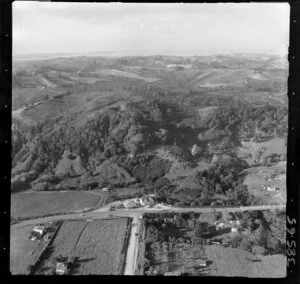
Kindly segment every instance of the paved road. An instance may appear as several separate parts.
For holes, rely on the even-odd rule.
[[[16,224],[17,225],[37,224],[38,223],[49,222],[57,220],[76,219],[99,218],[109,218],[115,216],[127,216],[131,217],[142,214],[147,213],[172,212],[191,212],[200,213],[223,212],[242,212],[247,211],[266,210],[283,209],[287,206],[283,205],[266,205],[258,206],[236,207],[232,207],[224,208],[226,207],[218,208],[179,208],[162,205],[161,204],[160,208],[147,208],[143,207],[132,209],[121,209],[114,211],[109,212],[109,206],[108,206],[84,213],[73,213],[69,214],[52,216],[41,218],[22,221]]]
[[[133,220],[132,224],[137,224],[132,226],[131,230],[131,234],[126,258],[125,275],[134,275],[137,261],[138,245],[138,241],[139,237],[140,236],[136,235],[139,231],[140,224],[139,217],[141,215],[136,214],[133,216]]]

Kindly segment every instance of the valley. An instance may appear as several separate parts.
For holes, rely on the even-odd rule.
[[[55,274],[55,265],[61,262],[60,252],[71,258],[71,247],[76,247],[78,263],[72,257],[70,274],[121,274],[166,275],[163,273],[177,273],[177,267],[186,261],[188,275],[241,276],[252,277],[258,273],[258,262],[267,267],[260,277],[269,277],[284,261],[283,241],[278,241],[271,249],[258,237],[248,242],[259,247],[257,252],[248,251],[248,244],[232,246],[234,233],[220,233],[229,246],[212,244],[196,245],[189,218],[201,224],[201,215],[211,223],[212,214],[221,213],[225,223],[229,223],[228,212],[238,215],[238,220],[247,218],[278,228],[274,216],[280,215],[286,204],[286,165],[288,122],[288,104],[287,89],[288,67],[287,58],[271,55],[238,54],[232,55],[182,57],[178,56],[153,56],[93,57],[81,56],[15,61],[13,65],[11,214],[13,241],[24,253],[24,262],[34,267],[26,267],[13,250],[12,272],[18,274]],[[47,251],[40,256],[28,251],[36,249],[31,240],[22,241],[35,224],[55,221],[63,222],[50,244],[41,241],[39,252]],[[172,247],[170,239],[147,241],[148,219],[156,219],[152,232],[159,236],[166,233],[165,228],[170,227],[170,236],[174,235],[179,249]],[[186,214],[192,211],[200,216],[189,217],[175,228],[163,219]],[[152,197],[156,205],[144,205],[139,208],[123,208],[139,199],[149,202]],[[199,262],[199,268],[188,267],[192,250]],[[238,234],[256,229],[245,226]],[[205,256],[208,266],[200,261],[200,256]],[[109,256],[100,258],[109,247]],[[279,271],[279,277],[284,277],[284,271]],[[188,241],[178,240],[182,235]],[[282,233],[273,231],[276,237]],[[159,247],[165,252],[159,255]],[[76,231],[85,228],[81,233]]]

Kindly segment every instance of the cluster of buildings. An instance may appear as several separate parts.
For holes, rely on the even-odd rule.
[[[238,230],[240,226],[240,221],[238,220],[232,220],[229,222],[231,225],[231,232],[238,232]]]
[[[241,225],[239,220],[230,220],[229,223],[231,228],[231,232],[238,232],[238,230],[240,226]],[[220,221],[215,221],[214,224],[217,231],[224,228],[225,227],[225,223]]]
[[[216,228],[216,230],[219,230],[224,228],[225,224],[223,222],[219,222],[218,221],[214,222],[214,224]]]
[[[150,194],[145,197],[132,199],[124,201],[123,206],[128,209],[132,208],[145,207],[150,207],[154,205],[155,203],[155,199],[154,201],[155,196],[154,194]]]
[[[265,185],[263,186],[264,190],[272,191],[276,191],[280,190],[280,188],[275,186],[267,186]]]

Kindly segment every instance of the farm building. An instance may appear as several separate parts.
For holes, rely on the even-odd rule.
[[[138,207],[137,203],[133,202],[135,201],[129,200],[125,200],[123,204],[125,208],[137,208]]]
[[[235,232],[234,233],[238,232],[238,229],[234,227],[232,229],[231,227],[231,232]]]
[[[202,267],[206,267],[207,265],[207,261],[206,260],[202,260],[199,262],[199,266]]]
[[[146,198],[140,198],[140,204],[143,206],[149,206],[154,205],[154,200],[150,197]]]
[[[34,227],[33,230],[35,232],[40,234],[41,236],[45,231],[45,225],[38,225]]]
[[[274,186],[270,187],[267,187],[267,190],[270,191],[275,191],[276,189],[276,187]]]
[[[104,188],[102,188],[102,192],[107,192],[108,190],[108,188],[106,187]]]
[[[66,264],[62,262],[58,262],[56,265],[56,274],[61,275],[62,275],[66,274],[68,269],[67,270],[67,266]]]
[[[166,272],[165,271],[164,276],[180,276],[182,273],[179,271],[175,271],[173,272]]]
[[[238,220],[232,220],[231,219],[230,224],[234,225],[238,225],[239,226],[240,225],[240,221]]]
[[[218,223],[220,224],[216,224],[216,229],[218,230],[224,228],[225,224],[223,223]]]

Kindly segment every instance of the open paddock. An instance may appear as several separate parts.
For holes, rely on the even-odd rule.
[[[51,262],[53,258],[57,257],[58,255],[69,256],[75,256],[79,258],[74,268],[71,272],[72,275],[118,275],[122,274],[123,267],[125,259],[126,245],[126,233],[130,226],[129,227],[130,222],[128,218],[118,218],[114,219],[99,219],[91,221],[64,221],[56,237],[53,242],[46,259],[42,264],[37,274],[49,274],[53,265]]]
[[[49,214],[69,212],[91,207],[97,205],[101,196],[96,194],[91,193],[82,191],[58,192],[26,192],[16,193],[11,195],[11,214],[12,218],[30,218],[37,217]]]

